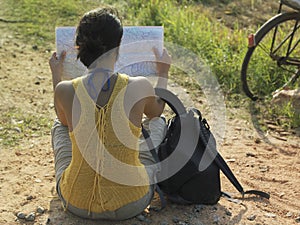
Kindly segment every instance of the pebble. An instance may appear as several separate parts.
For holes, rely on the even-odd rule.
[[[164,221],[160,222],[160,225],[169,225],[168,222]]]
[[[173,217],[172,220],[174,223],[178,223],[179,221],[180,220],[176,217]]]
[[[275,218],[276,216],[276,214],[270,213],[266,213],[265,216],[269,218]]]
[[[22,212],[18,212],[17,214],[17,218],[21,219],[25,219],[26,215],[26,214]]]
[[[232,214],[229,210],[225,210],[225,214],[228,216],[232,216]]]
[[[32,48],[34,50],[38,50],[38,46],[37,45],[33,45]]]
[[[293,215],[293,213],[292,212],[288,212],[286,215],[286,217],[292,217]]]
[[[42,214],[46,211],[45,210],[43,207],[39,206],[38,206],[36,211],[38,212],[36,213]]]
[[[214,224],[218,224],[220,221],[220,220],[219,216],[215,215],[213,217],[213,222]]]
[[[249,216],[246,218],[250,221],[254,221],[256,219],[256,215],[253,214]]]
[[[190,225],[188,223],[181,221],[180,222],[179,220],[178,225]]]
[[[198,221],[195,225],[204,225],[202,222]]]
[[[25,219],[27,221],[34,221],[35,219],[35,214],[36,213],[32,212],[26,216]]]
[[[32,200],[33,198],[33,196],[31,195],[29,196],[27,196],[26,200]]]
[[[204,209],[204,206],[202,205],[195,205],[194,208],[194,210],[192,211],[196,212],[194,213],[199,212]]]
[[[152,224],[152,220],[147,218],[143,221],[148,224]]]
[[[139,215],[135,217],[137,218],[137,219],[142,222],[146,220],[146,217],[142,215]]]
[[[22,130],[18,127],[14,127],[14,130],[19,133],[22,133]]]

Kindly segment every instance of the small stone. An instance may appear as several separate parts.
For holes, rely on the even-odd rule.
[[[286,217],[292,217],[293,215],[293,213],[292,212],[288,212],[286,215]]]
[[[38,206],[36,211],[38,212],[36,213],[42,214],[46,211],[45,210],[43,207],[39,206]]]
[[[246,218],[250,221],[254,221],[256,219],[256,215],[253,214],[249,216]]]
[[[213,217],[213,222],[214,224],[218,224],[220,221],[220,220],[219,216],[215,215]]]
[[[232,216],[232,214],[229,210],[225,210],[225,214],[228,216]]]
[[[256,138],[254,142],[257,144],[261,143],[261,139],[260,138]]]
[[[163,221],[159,224],[162,225],[170,225],[167,223],[169,222]]]
[[[19,133],[22,133],[22,130],[18,127],[14,127],[14,130]]]
[[[265,216],[269,218],[275,218],[276,216],[276,214],[270,213],[266,213]]]
[[[247,154],[246,152],[246,157],[255,157],[257,156],[253,153],[248,152]]]
[[[280,199],[281,198],[286,194],[283,192],[279,194]]]
[[[178,225],[188,225],[188,224],[182,221],[180,221],[179,220]]]
[[[195,225],[205,225],[201,222],[199,220],[196,224],[195,222]]]
[[[22,212],[18,212],[17,214],[17,218],[21,219],[25,219],[26,215],[26,214]]]
[[[193,212],[194,211],[195,212],[199,212],[204,209],[204,206],[199,204],[200,205],[195,205],[194,208]]]
[[[268,172],[269,171],[269,167],[267,166],[261,166],[259,168],[261,173],[262,172]]]
[[[235,162],[237,160],[233,158],[229,158],[231,159],[227,159],[226,162],[230,163],[231,162]]]
[[[148,224],[152,224],[152,220],[147,218],[143,221]]]
[[[36,213],[32,212],[26,216],[25,219],[27,221],[34,221],[35,219],[35,214]]]
[[[157,206],[150,206],[149,209],[149,211],[153,211],[157,212],[160,211],[161,208]]]
[[[137,219],[142,222],[146,220],[146,217],[142,215],[139,215],[135,217],[137,218]]]
[[[27,196],[26,200],[32,200],[33,198],[33,196],[31,195],[29,196]]]
[[[173,217],[172,220],[174,223],[178,223],[179,221],[180,220],[176,217]]]

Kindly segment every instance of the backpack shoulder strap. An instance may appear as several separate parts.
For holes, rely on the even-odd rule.
[[[243,199],[245,194],[254,194],[262,197],[268,199],[270,198],[270,195],[267,193],[257,190],[252,190],[244,191],[243,187],[241,185],[223,158],[218,152],[215,158],[215,162],[224,174],[234,186],[242,195]]]

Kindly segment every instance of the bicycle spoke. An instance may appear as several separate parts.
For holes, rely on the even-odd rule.
[[[268,97],[271,98],[274,91],[278,89],[286,87],[293,84],[300,75],[299,74],[298,68],[300,68],[300,49],[299,45],[300,41],[300,22],[299,24],[300,15],[297,13],[292,12],[292,13],[281,14],[275,17],[262,26],[260,30],[255,35],[255,40],[256,44],[250,47],[245,57],[242,68],[242,73],[243,89],[248,96],[254,100],[258,98],[270,96]]]

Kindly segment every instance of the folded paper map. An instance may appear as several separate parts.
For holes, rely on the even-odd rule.
[[[118,60],[115,66],[115,72],[125,73],[131,76],[147,76],[155,74],[155,56],[152,49],[156,47],[161,53],[163,48],[163,27],[159,26],[125,26],[120,48]],[[63,79],[70,79],[87,74],[87,69],[77,58],[77,51],[75,48],[75,39],[76,27],[56,27],[56,49],[59,56],[64,49],[67,53],[67,55],[64,64],[64,70]]]

